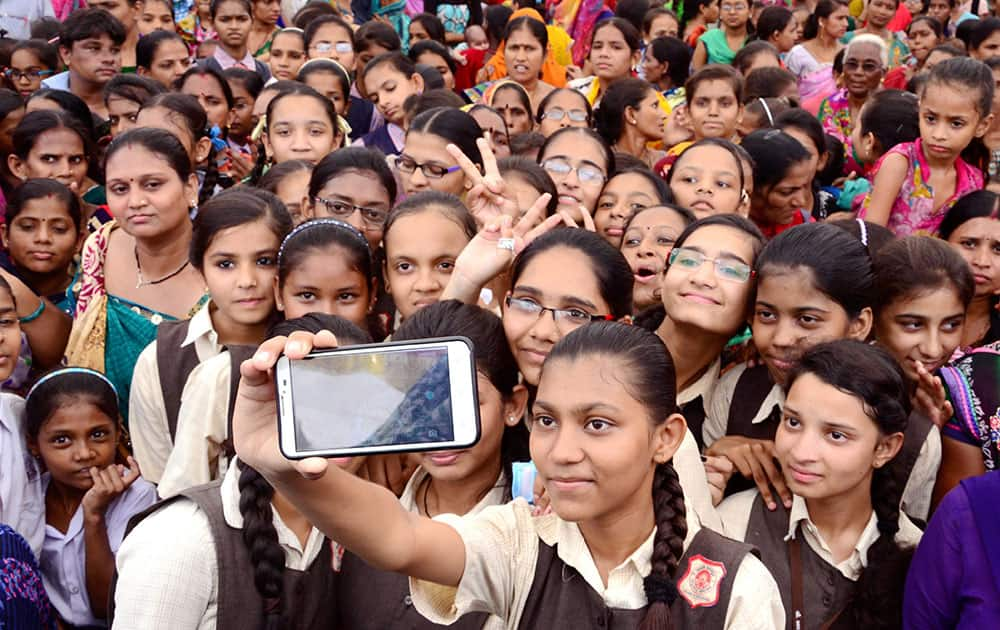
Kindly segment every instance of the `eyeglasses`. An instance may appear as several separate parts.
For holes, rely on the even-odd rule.
[[[546,111],[543,115],[543,117],[554,121],[559,121],[568,116],[569,120],[575,122],[587,122],[588,116],[585,110],[578,109],[568,110],[564,110],[561,108],[555,107]]]
[[[35,80],[52,75],[54,71],[48,70],[30,70],[22,71],[12,68],[4,68],[3,73],[10,81],[18,81],[24,78]]]
[[[605,180],[605,175],[601,169],[595,166],[584,163],[576,167],[572,166],[567,160],[556,158],[543,161],[541,165],[549,173],[563,177],[575,170],[578,178],[582,184],[602,184]]]
[[[419,163],[402,153],[396,161],[396,167],[401,173],[412,174],[419,168],[425,177],[429,179],[439,179],[448,174],[461,170],[461,166],[446,167],[441,165],[429,163]]]
[[[525,316],[532,316],[537,319],[547,311],[552,313],[553,321],[557,324],[581,325],[599,321],[614,321],[614,315],[593,315],[579,308],[556,309],[543,306],[531,298],[517,298],[507,294],[504,301],[509,310]]]
[[[754,274],[749,265],[735,260],[718,258],[710,258],[696,250],[682,247],[673,249],[669,256],[669,264],[688,270],[694,270],[699,268],[707,261],[714,263],[716,276],[720,278],[741,283],[747,282]]]
[[[366,228],[379,229],[383,227],[387,218],[387,211],[373,208],[368,208],[354,205],[344,201],[327,199],[320,197],[314,197],[315,201],[324,205],[326,209],[330,214],[339,219],[344,220],[350,217],[356,212],[360,213]]]
[[[882,69],[882,65],[871,61],[860,63],[853,59],[851,59],[844,62],[843,65],[844,70],[849,71],[856,71],[859,69],[866,73],[873,73]]]
[[[348,42],[338,42],[334,44],[329,42],[317,42],[311,47],[320,53],[328,53],[335,50],[338,54],[347,54],[353,51],[353,45]]]
[[[736,12],[743,11],[748,9],[748,4],[720,4],[721,11],[726,12]]]

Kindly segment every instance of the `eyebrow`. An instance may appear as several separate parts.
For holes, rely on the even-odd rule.
[[[792,310],[797,313],[812,311],[823,313],[829,313],[828,310],[817,306],[813,306],[805,305],[807,306],[798,307]],[[779,310],[776,306],[762,300],[757,300],[755,305],[763,306],[775,310]]]
[[[595,304],[587,300],[573,296],[558,296],[555,301],[565,303],[570,303],[586,307],[594,310],[598,310]],[[525,285],[517,285],[511,290],[514,292],[526,293],[536,298],[541,298],[545,297],[544,292],[537,288]]]
[[[240,254],[233,252],[217,252],[212,254],[211,258],[227,258],[236,257]],[[270,248],[251,252],[251,255],[255,256],[259,256],[265,254],[272,254],[276,252],[276,248]]]
[[[579,163],[593,166],[603,171],[605,170],[605,167],[597,163],[590,160],[584,159],[580,159]],[[574,159],[572,157],[564,155],[551,155],[544,159],[562,159],[567,161],[571,161]]]
[[[604,402],[595,402],[591,403],[586,403],[570,407],[567,411],[574,416],[587,415],[595,411],[604,410],[612,412],[621,412],[620,408],[614,405]],[[532,408],[533,413],[541,407],[541,411],[552,412],[556,409],[555,406],[542,400],[536,400]]]

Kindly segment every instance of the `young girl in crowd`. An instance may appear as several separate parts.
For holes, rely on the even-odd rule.
[[[786,68],[798,78],[799,91],[803,102],[815,103],[816,109],[821,101],[835,92],[837,87],[833,71],[834,60],[843,47],[839,40],[847,33],[849,10],[847,4],[841,0],[819,0],[803,27],[803,41],[795,46],[785,57]]]
[[[809,222],[811,218],[805,210],[810,200],[815,167],[805,147],[797,140],[780,130],[771,129],[757,131],[744,138],[741,145],[751,156],[754,166],[753,173],[754,189],[751,199],[749,215],[766,237],[771,238],[790,228]]]
[[[405,195],[431,190],[462,196],[472,187],[472,181],[464,173],[455,156],[448,152],[447,147],[454,144],[478,169],[483,167],[483,158],[476,139],[482,137],[482,129],[469,114],[456,109],[439,107],[421,113],[412,120],[406,133],[404,147],[394,163],[400,177]]]
[[[149,627],[165,622],[173,628],[236,627],[287,628],[334,627],[336,609],[330,600],[334,583],[335,548],[289,500],[246,463],[233,459],[222,478],[210,484],[188,490],[141,516],[127,535],[116,559],[117,577],[113,593],[115,627]],[[330,330],[345,345],[372,342],[364,331],[342,318],[316,313],[276,324],[272,331],[274,337],[309,331]],[[173,545],[158,544],[165,536],[177,540]]]
[[[769,43],[775,47],[779,54],[783,55],[789,52],[798,41],[801,34],[801,28],[793,13],[783,5],[772,5],[764,8],[756,19],[755,28],[755,35],[758,39]]]
[[[338,117],[332,102],[308,86],[297,85],[281,92],[268,103],[266,114],[266,126],[261,138],[264,149],[258,159],[257,172],[261,171],[265,163],[278,164],[291,160],[305,160],[314,164],[342,145],[343,136],[338,123]]]
[[[278,30],[277,24],[281,16],[280,2],[276,0],[252,0],[252,25],[248,35],[247,44],[247,49],[254,57],[266,62],[270,59],[270,52],[274,38]]]
[[[225,152],[227,158],[228,174],[235,182],[242,182],[251,172],[255,163],[251,136],[254,128],[253,111],[255,102],[265,84],[256,73],[240,68],[231,68],[223,72],[233,94],[233,105],[230,116],[230,124],[227,136],[227,146]]]
[[[197,204],[197,180],[187,153],[177,137],[160,129],[133,129],[119,136],[109,146],[105,160],[108,202],[111,213],[119,220],[106,224],[87,239],[81,258],[81,276],[73,334],[67,348],[67,358],[71,364],[101,370],[106,374],[120,394],[122,416],[127,416],[128,397],[135,362],[142,350],[155,338],[157,325],[163,321],[187,318],[200,307],[205,298],[200,274],[190,265],[188,252],[191,236],[190,210]]]
[[[650,84],[640,79],[627,78],[616,82],[609,87],[595,116],[596,130],[612,149],[637,157],[651,168],[666,155],[661,151],[648,148],[649,143],[662,141],[666,115],[659,105],[659,94]]]
[[[220,72],[237,65],[254,71],[266,82],[272,77],[266,64],[254,58],[254,52],[247,47],[253,23],[254,6],[252,0],[212,0],[210,8],[213,26],[218,34],[218,43],[213,54],[204,61],[206,66]]]
[[[274,301],[287,320],[313,313],[336,315],[365,330],[369,337],[379,340],[384,336],[380,321],[371,315],[378,283],[376,268],[366,241],[360,233],[349,225],[334,219],[316,219],[304,223],[287,234],[278,251],[276,277],[273,283]],[[222,476],[232,458],[230,422],[238,384],[239,364],[248,355],[240,349],[227,355],[219,354],[203,362],[189,384],[178,412],[178,433],[158,486],[160,497],[168,497]],[[246,349],[251,350],[260,340],[254,340]]]
[[[279,80],[294,80],[300,69],[307,59],[305,38],[302,30],[294,27],[290,27],[276,31],[271,41],[268,64],[274,79]]]
[[[604,187],[598,199],[593,218],[596,231],[614,247],[620,248],[626,224],[634,213],[651,206],[658,205],[671,201],[670,191],[664,182],[649,171],[642,169],[632,169],[618,172]]]
[[[159,83],[136,75],[118,75],[108,82],[104,89],[104,100],[108,113],[109,130],[112,139],[121,133],[136,126],[136,120],[142,105],[152,97],[165,91]]]
[[[434,41],[427,41],[411,46],[408,56],[414,63],[427,65],[434,68],[441,74],[445,89],[455,90],[455,73],[456,62],[452,59],[449,49]]]
[[[173,6],[171,0],[139,0],[139,12],[137,20],[137,28],[141,38],[157,31],[166,32],[175,32],[176,28],[173,13]]]
[[[721,4],[721,28],[711,29],[702,34],[699,38],[693,54],[692,65],[696,70],[707,64],[732,64],[736,55],[747,42],[752,25],[750,7],[746,0],[726,0],[725,4]]]
[[[811,224],[788,230],[769,242],[758,258],[756,268],[757,288],[751,325],[754,345],[760,357],[760,364],[746,363],[727,372],[722,378],[707,409],[704,437],[708,455],[726,456],[743,477],[754,478],[769,510],[782,502],[790,508],[791,495],[774,462],[774,439],[785,400],[782,388],[795,362],[806,350],[822,342],[843,339],[867,340],[873,326],[873,308],[876,302],[874,272],[865,229],[860,239],[834,225]],[[905,442],[902,454],[892,465],[902,493],[902,507],[921,521],[926,518],[926,493],[936,472],[937,460],[933,443],[938,434],[924,434],[925,440],[912,439]],[[778,495],[772,495],[771,483]]]
[[[196,97],[207,115],[209,126],[218,129],[212,129],[213,138],[224,139],[229,127],[234,101],[233,94],[228,83],[220,70],[207,66],[194,65],[186,71],[174,85],[176,91]]]
[[[174,84],[189,68],[191,64],[191,55],[182,38],[177,34],[171,31],[158,31],[141,38],[137,46],[136,54],[137,62],[137,74],[155,80],[169,90]]]
[[[901,90],[906,88],[908,82],[916,75],[923,71],[930,52],[944,40],[942,25],[938,20],[928,15],[914,17],[907,29],[907,43],[910,53],[910,57],[907,63],[893,68],[887,72],[883,82],[884,88]]]
[[[313,171],[313,164],[305,160],[292,160],[273,167],[257,181],[257,187],[273,194],[278,197],[285,206],[290,216],[293,226],[300,224],[306,219],[304,210],[309,204],[309,186],[311,175]]]
[[[644,78],[656,87],[673,107],[683,92],[683,87],[689,76],[690,57],[691,51],[678,39],[670,37],[658,37],[648,43],[644,52],[642,62],[642,69]]]
[[[156,501],[154,486],[140,478],[140,469],[131,455],[123,462],[119,449],[122,430],[118,412],[120,404],[115,388],[105,376],[90,369],[70,367],[47,374],[31,388],[25,402],[25,430],[29,449],[45,470],[42,480],[45,510],[45,539],[39,559],[47,593],[60,617],[73,626],[104,626],[115,554],[120,545],[130,518]]]
[[[275,339],[247,369],[243,397],[253,392],[255,402],[233,420],[238,447],[325,530],[375,567],[411,574],[410,592],[418,611],[436,623],[447,623],[469,612],[495,613],[508,626],[580,625],[621,623],[726,627],[782,626],[784,617],[774,583],[751,554],[688,519],[672,458],[686,433],[682,416],[675,413],[673,366],[661,343],[647,331],[618,324],[597,324],[574,331],[557,344],[545,362],[533,408],[531,454],[552,501],[553,513],[535,520],[522,500],[469,517],[440,516],[434,521],[408,513],[393,495],[353,476],[328,468],[320,481],[305,483],[274,447],[273,402],[265,372],[282,343]],[[688,598],[706,587],[724,595],[714,607],[693,607]],[[374,543],[362,523],[383,522],[394,535]],[[626,533],[619,517],[626,510],[643,516],[629,519]],[[330,335],[319,335],[319,346],[333,344]],[[602,488],[607,479],[619,480],[615,488]],[[708,570],[695,586],[694,575],[704,568]],[[670,587],[679,578],[680,599]],[[572,439],[574,456],[564,449]],[[709,568],[726,565],[725,574]],[[581,579],[565,580],[576,570]],[[314,345],[303,335],[305,350]],[[615,543],[612,550],[596,542]],[[605,368],[618,375],[609,380]],[[326,463],[311,459],[313,467]]]
[[[189,46],[193,54],[201,42],[215,40],[217,35],[213,27],[211,8],[211,0],[193,0],[190,6],[189,13],[177,19],[177,29]]]
[[[147,479],[159,483],[179,429],[178,424],[183,400],[191,395],[189,389],[204,376],[198,368],[210,358],[234,346],[257,346],[274,316],[274,284],[278,246],[291,227],[291,219],[275,197],[250,189],[234,189],[220,194],[201,207],[193,225],[189,260],[202,276],[211,299],[191,319],[162,323],[157,327],[156,338],[138,357],[133,375],[129,408],[132,421],[130,430],[134,451]]]
[[[636,209],[624,224],[623,235],[620,249],[632,269],[635,282],[633,290],[633,309],[636,314],[661,303],[662,293],[660,278],[666,267],[667,260],[673,247],[679,236],[695,219],[693,213],[682,207],[667,203],[663,203]]]
[[[698,445],[702,446],[702,430],[709,402],[720,377],[723,353],[732,337],[744,329],[755,284],[751,283],[753,266],[764,242],[763,236],[746,218],[729,215],[720,215],[699,220],[687,227],[678,237],[666,262],[661,279],[661,307],[655,307],[637,317],[637,324],[657,333],[669,350],[677,372],[678,404]]]
[[[975,292],[966,314],[965,325],[960,346],[964,351],[1000,341],[1000,263],[1000,201],[995,193],[987,191],[973,191],[956,202],[939,227],[939,236],[950,244],[965,260],[971,267],[975,284]]]
[[[527,390],[518,381],[517,365],[504,336],[501,320],[488,311],[455,301],[446,301],[427,306],[407,319],[393,335],[394,342],[457,335],[472,339],[478,378],[477,385],[481,419],[481,436],[476,445],[465,451],[420,454],[420,466],[410,479],[399,500],[406,511],[428,517],[444,514],[476,515],[489,506],[502,505],[511,499],[512,463],[529,459],[526,428],[521,423],[527,401]],[[429,628],[434,626],[414,609],[409,597],[409,586],[404,576],[375,569],[349,551],[344,556],[337,583],[338,626],[354,628],[383,628],[405,623],[408,627]],[[483,628],[487,615],[475,612],[457,623],[458,628]],[[376,607],[362,604],[374,595],[382,604]],[[491,629],[499,623],[494,619],[485,625]]]
[[[762,41],[751,41],[740,49],[732,60],[731,64],[745,79],[753,70],[764,68],[781,68],[781,58],[777,50],[772,44]]]
[[[560,88],[549,93],[537,106],[537,131],[546,138],[564,127],[591,127],[593,114],[591,106],[584,96],[577,91],[569,88]]]
[[[900,456],[910,409],[905,380],[893,358],[880,349],[856,341],[839,340],[809,349],[789,374],[785,389],[787,396],[773,448],[793,497],[789,504],[773,512],[756,489],[731,496],[719,506],[727,534],[755,546],[781,591],[786,617],[810,628],[843,623],[852,627],[881,628],[901,627],[903,588],[910,557],[922,533],[899,509],[900,488],[891,475],[891,463]]]
[[[54,74],[60,67],[57,48],[39,38],[19,41],[14,47],[10,55],[10,66],[4,72],[12,88],[25,100],[35,91],[41,88],[42,80]]]
[[[339,116],[347,116],[350,103],[351,80],[347,71],[338,63],[330,59],[320,58],[310,60],[303,64],[294,79],[312,88],[329,99],[332,103]]]
[[[395,200],[397,191],[396,181],[382,154],[374,149],[362,147],[346,147],[323,158],[316,166],[307,182],[307,190],[303,207],[303,217],[307,219],[330,217],[349,223],[365,235],[372,253],[380,251],[385,223]]]
[[[547,138],[539,153],[538,161],[556,184],[558,195],[557,210],[566,214],[579,223],[593,216],[603,186],[615,173],[614,153],[596,132],[585,128],[571,127],[558,130]]]
[[[875,167],[872,190],[858,216],[888,227],[900,237],[914,233],[935,234],[946,213],[960,197],[983,186],[982,172],[963,161],[959,154],[976,138],[983,137],[992,122],[993,74],[982,62],[964,58],[945,60],[932,70],[920,91],[920,137],[915,142],[894,146]]]
[[[52,179],[30,179],[19,187],[9,201],[3,231],[3,243],[8,257],[4,267],[24,281],[33,292],[48,299],[56,307],[72,316],[76,311],[71,287],[76,277],[77,269],[74,259],[82,244],[82,238],[85,233],[81,226],[81,206],[78,197],[66,186]]]
[[[372,102],[385,119],[386,124],[361,138],[359,144],[376,147],[388,155],[398,155],[402,150],[404,131],[404,101],[411,95],[421,93],[424,89],[423,78],[416,71],[413,62],[399,52],[382,54],[374,58],[364,67],[363,82],[368,100]]]
[[[638,30],[629,21],[616,17],[598,21],[591,34],[591,42],[588,60],[594,72],[593,76],[580,78],[569,82],[568,86],[579,91],[586,96],[592,107],[598,108],[604,93],[611,83],[630,76],[631,69],[639,63],[641,40]]]
[[[749,211],[750,197],[748,190],[753,188],[752,176],[748,177],[737,147],[728,141],[716,138],[706,138],[688,146],[678,157],[669,171],[667,182],[676,204],[692,212],[699,219],[718,214],[739,214],[746,217]]]

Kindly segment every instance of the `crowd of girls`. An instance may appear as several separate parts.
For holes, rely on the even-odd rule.
[[[596,0],[526,4],[240,0],[13,0],[0,18],[0,448],[0,556],[0,627],[87,628],[528,628],[941,628],[985,626],[1000,613],[995,538],[1000,425],[1000,20],[952,1],[799,2]],[[468,450],[290,462],[278,450],[273,365],[317,349],[451,336],[472,341],[481,436]],[[515,494],[515,471],[531,470],[535,485]]]

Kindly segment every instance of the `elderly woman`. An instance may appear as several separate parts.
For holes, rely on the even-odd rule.
[[[854,123],[858,120],[861,108],[878,89],[886,72],[887,56],[887,48],[882,38],[872,34],[862,34],[852,39],[845,49],[843,65],[843,83],[844,87],[822,101],[817,114],[825,132],[835,137],[845,145],[845,175],[853,171],[861,173],[861,168],[853,158],[851,139]]]

